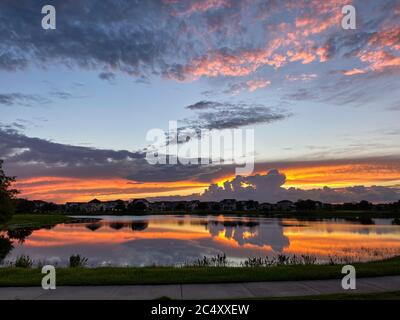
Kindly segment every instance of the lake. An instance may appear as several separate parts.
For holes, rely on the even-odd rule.
[[[36,262],[63,266],[67,265],[71,255],[80,254],[88,259],[88,266],[136,266],[159,265],[179,265],[205,256],[209,257],[224,253],[233,265],[238,265],[248,257],[272,257],[278,254],[293,255],[313,255],[321,262],[328,262],[333,255],[337,260],[342,258],[357,261],[374,260],[400,254],[400,226],[391,224],[392,219],[373,219],[373,224],[365,224],[341,219],[312,221],[306,220],[248,217],[174,215],[153,215],[149,216],[99,216],[102,220],[98,222],[67,224],[59,224],[51,228],[34,230],[25,229],[2,233],[2,240],[11,238],[12,248],[0,250],[3,256],[3,264],[13,261],[19,256],[28,255]]]

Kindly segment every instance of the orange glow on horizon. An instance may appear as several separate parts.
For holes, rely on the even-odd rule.
[[[350,164],[348,165],[334,165],[316,166],[292,168],[281,168],[280,171],[286,175],[286,182],[283,187],[287,188],[292,187],[305,189],[316,188],[320,188],[326,186],[333,188],[354,186],[359,185],[369,186],[373,185],[392,186],[400,183],[400,170],[389,166],[370,164]],[[219,179],[213,182],[219,186],[223,186],[224,182],[231,180],[236,176],[231,175]],[[255,173],[265,175],[269,171],[260,171]]]
[[[105,201],[118,199],[127,200],[135,198],[140,198],[164,196],[200,194],[208,187],[208,183],[193,181],[159,182],[137,182],[120,178],[81,178],[59,177],[37,177],[18,180],[13,186],[21,191],[20,196],[29,199],[37,199],[61,203],[75,201],[88,201],[94,198]],[[400,168],[394,165],[386,164],[364,163],[360,164],[337,164],[315,165],[296,167],[277,168],[286,175],[286,182],[284,188],[294,187],[304,189],[321,188],[325,186],[336,188],[347,187],[356,185],[373,186],[371,185],[391,186],[400,185]],[[231,180],[235,177],[226,175],[221,177],[216,177],[212,183],[216,183],[222,187],[225,181]],[[268,170],[263,170],[253,174],[266,174]]]

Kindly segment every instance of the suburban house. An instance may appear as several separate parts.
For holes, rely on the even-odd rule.
[[[258,209],[262,211],[270,211],[274,209],[274,205],[270,203],[263,203],[259,204],[259,205]]]
[[[236,200],[234,199],[225,199],[219,202],[222,210],[225,211],[232,211],[236,210]]]
[[[291,211],[296,209],[296,208],[295,204],[291,201],[289,200],[283,200],[278,202],[277,202],[275,206],[277,210],[287,211]]]

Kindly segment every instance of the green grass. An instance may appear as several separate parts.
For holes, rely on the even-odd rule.
[[[167,284],[190,283],[221,283],[265,281],[302,280],[333,279],[343,277],[340,265],[300,265],[294,266],[260,267],[256,268],[196,267],[179,268],[167,267],[152,267],[134,268],[130,267],[72,268],[57,268],[57,285],[123,285],[146,284]],[[40,269],[28,269],[8,267],[9,268],[0,268],[0,286],[39,286],[43,275]],[[400,256],[388,260],[373,262],[352,264],[356,267],[358,277],[364,277],[394,275],[400,275]]]
[[[41,214],[15,214],[10,221],[6,224],[0,225],[0,230],[5,229],[28,228],[36,228],[47,227],[52,226],[59,223],[69,223],[77,220],[76,218],[72,218],[65,215],[59,214]]]

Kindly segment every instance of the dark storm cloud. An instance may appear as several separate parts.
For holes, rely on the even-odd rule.
[[[200,179],[201,174],[212,174],[217,169],[212,167],[196,165],[187,166],[179,165],[150,165],[145,158],[146,154],[140,151],[132,152],[125,150],[115,151],[63,144],[37,138],[27,137],[16,130],[22,127],[14,125],[0,125],[0,158],[5,160],[5,166],[9,174],[16,175],[21,178],[27,177],[56,176],[82,178],[122,178],[145,182],[192,180]]]

